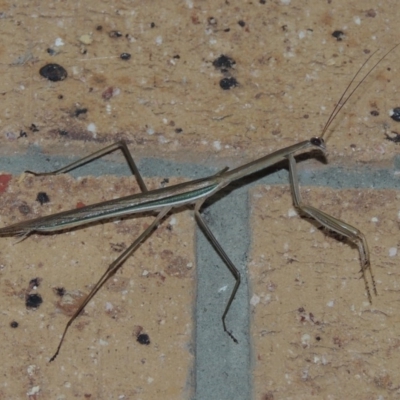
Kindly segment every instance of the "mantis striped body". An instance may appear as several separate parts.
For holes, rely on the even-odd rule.
[[[0,236],[20,236],[22,239],[35,232],[53,232],[68,229],[109,218],[139,213],[157,213],[155,219],[142,233],[107,269],[68,321],[65,327],[56,351],[49,361],[53,361],[58,355],[70,326],[108,279],[115,274],[125,261],[151,234],[166,215],[178,207],[192,206],[197,222],[234,277],[235,283],[222,316],[223,328],[234,342],[238,342],[232,332],[227,329],[225,320],[240,284],[240,273],[211,231],[200,212],[202,206],[207,199],[234,181],[253,174],[279,162],[287,160],[289,165],[289,178],[294,205],[300,213],[317,221],[325,228],[347,238],[357,246],[360,255],[361,271],[369,301],[371,302],[371,294],[366,274],[369,273],[374,294],[377,294],[375,281],[372,273],[367,242],[362,232],[342,220],[337,219],[314,207],[303,203],[300,193],[295,155],[311,149],[315,149],[325,154],[326,148],[323,136],[338,113],[354,92],[379,63],[384,58],[398,46],[397,44],[383,56],[368,72],[344,100],[344,98],[358,74],[373,54],[368,59],[353,78],[329,118],[320,137],[315,137],[281,149],[251,162],[231,170],[226,168],[211,176],[159,189],[149,191],[124,141],[120,141],[56,171],[45,173],[27,172],[36,175],[53,175],[62,174],[118,149],[122,150],[129,166],[136,178],[142,193],[90,205],[84,207],[18,223],[0,229]]]

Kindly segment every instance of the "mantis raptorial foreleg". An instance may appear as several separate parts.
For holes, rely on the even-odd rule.
[[[364,234],[356,228],[339,219],[333,217],[313,207],[303,203],[300,193],[296,163],[293,153],[288,155],[289,165],[289,176],[292,196],[295,207],[299,209],[300,213],[317,221],[325,228],[335,232],[347,238],[352,242],[357,245],[359,251],[361,263],[361,272],[365,285],[368,297],[370,303],[372,303],[372,299],[368,281],[366,277],[366,270],[368,270],[371,278],[374,294],[377,295],[376,283],[372,272],[368,246]]]

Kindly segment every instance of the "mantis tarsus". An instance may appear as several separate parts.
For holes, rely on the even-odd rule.
[[[149,191],[124,141],[120,141],[58,170],[47,173],[26,172],[36,175],[51,175],[62,174],[118,149],[122,150],[128,164],[136,178],[142,193],[129,196],[18,223],[0,229],[0,236],[19,236],[23,238],[34,232],[50,232],[62,230],[109,218],[138,213],[158,213],[151,224],[107,269],[66,324],[57,349],[50,361],[54,360],[59,353],[69,327],[107,280],[118,271],[124,262],[153,231],[166,215],[175,208],[183,206],[193,206],[196,219],[201,228],[229,269],[236,281],[222,316],[222,322],[225,332],[236,342],[236,338],[227,328],[225,319],[240,284],[240,273],[214,236],[200,212],[201,207],[207,199],[232,182],[257,172],[281,161],[288,160],[290,185],[294,204],[300,213],[317,221],[325,228],[341,235],[357,245],[361,262],[361,271],[369,301],[372,302],[366,271],[369,271],[373,292],[377,294],[375,282],[370,263],[369,251],[365,237],[358,229],[317,209],[302,202],[299,187],[296,165],[295,154],[310,149],[316,149],[325,153],[326,149],[323,137],[336,116],[358,87],[382,60],[399,45],[396,45],[377,61],[350,93],[346,96],[359,73],[373,55],[372,53],[352,79],[330,116],[320,136],[312,138],[274,152],[249,163],[231,170],[225,168],[214,175],[164,188]]]

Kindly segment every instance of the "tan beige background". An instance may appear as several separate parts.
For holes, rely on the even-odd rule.
[[[272,151],[319,134],[334,105],[356,70],[375,49],[388,49],[398,41],[399,14],[396,2],[300,1],[189,1],[177,2],[51,2],[0,2],[1,64],[0,155],[23,155],[35,145],[50,156],[81,156],[123,137],[135,155],[218,167],[238,165]],[[53,292],[54,287],[66,287],[74,305],[115,257],[149,222],[142,220],[103,225],[54,236],[34,236],[16,245],[11,237],[0,239],[2,356],[0,396],[7,398],[93,398],[172,399],[193,397],[193,355],[194,233],[192,216],[184,213],[162,227],[96,298],[70,332],[55,364],[47,364],[67,319],[68,309]],[[307,222],[287,215],[292,206],[288,187],[263,187],[252,188],[252,248],[248,269],[252,281],[253,329],[254,399],[351,398],[361,399],[396,398],[399,388],[397,255],[389,258],[389,250],[398,247],[398,194],[396,190],[356,190],[334,191],[311,187],[306,200],[359,227],[367,236],[379,294],[372,307],[366,301],[356,250],[324,235]],[[397,147],[384,139],[384,133],[399,130],[386,113],[397,105],[399,51],[395,51],[379,66],[335,121],[329,141],[329,163],[353,167],[358,163],[390,168]],[[68,177],[20,179],[16,174],[1,197],[1,226],[32,217],[134,192],[133,179],[90,178],[80,182]],[[237,61],[233,73],[240,86],[225,92],[218,87],[222,75],[211,63],[222,53]],[[26,311],[23,300],[31,278],[44,278],[38,290],[46,301],[37,311]],[[48,62],[56,62],[68,69],[66,81],[54,83],[44,80],[37,71]],[[155,333],[151,347],[138,345],[134,334],[145,325]],[[41,207],[35,201],[36,193],[44,188],[51,197],[51,206]],[[335,30],[345,31],[344,41],[338,41],[330,35]],[[106,101],[101,95],[112,87],[115,95]],[[25,202],[31,209],[26,217],[19,210]],[[122,52],[132,53],[129,62],[118,58]],[[88,113],[75,117],[76,109],[87,108]],[[122,37],[110,37],[110,31],[121,31]],[[29,168],[29,152],[21,169]],[[18,329],[10,328],[11,321],[18,320]],[[158,188],[164,176],[151,183]],[[40,129],[37,133],[29,129],[33,123]],[[90,123],[96,126],[96,132],[87,130]],[[311,167],[325,168],[315,160]]]

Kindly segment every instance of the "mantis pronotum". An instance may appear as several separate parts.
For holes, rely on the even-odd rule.
[[[169,212],[178,207],[193,206],[196,219],[201,228],[229,269],[236,281],[222,316],[223,327],[232,340],[238,342],[232,332],[227,329],[225,319],[240,284],[240,273],[212,233],[200,212],[201,207],[207,199],[232,182],[257,172],[281,161],[288,160],[290,185],[294,204],[300,213],[317,221],[325,228],[341,235],[357,245],[360,255],[361,271],[369,301],[371,302],[371,294],[366,274],[368,269],[374,294],[377,294],[376,286],[370,263],[369,251],[366,240],[362,232],[350,225],[302,202],[299,187],[295,155],[309,149],[315,149],[325,153],[326,149],[323,137],[336,116],[358,87],[381,61],[399,45],[396,45],[377,61],[351,92],[347,95],[355,79],[372,54],[354,76],[330,116],[320,136],[312,138],[274,152],[249,163],[231,170],[225,168],[214,175],[164,188],[149,191],[125,143],[121,141],[113,144],[65,167],[49,173],[39,173],[26,171],[35,175],[51,175],[62,174],[118,149],[122,150],[128,164],[136,178],[142,193],[91,205],[80,208],[22,222],[0,229],[0,236],[16,235],[24,238],[34,232],[50,232],[62,230],[113,217],[130,214],[156,212],[156,217],[151,224],[107,269],[66,324],[57,349],[50,361],[57,357],[69,327],[107,280],[117,272],[124,262],[153,231]]]

